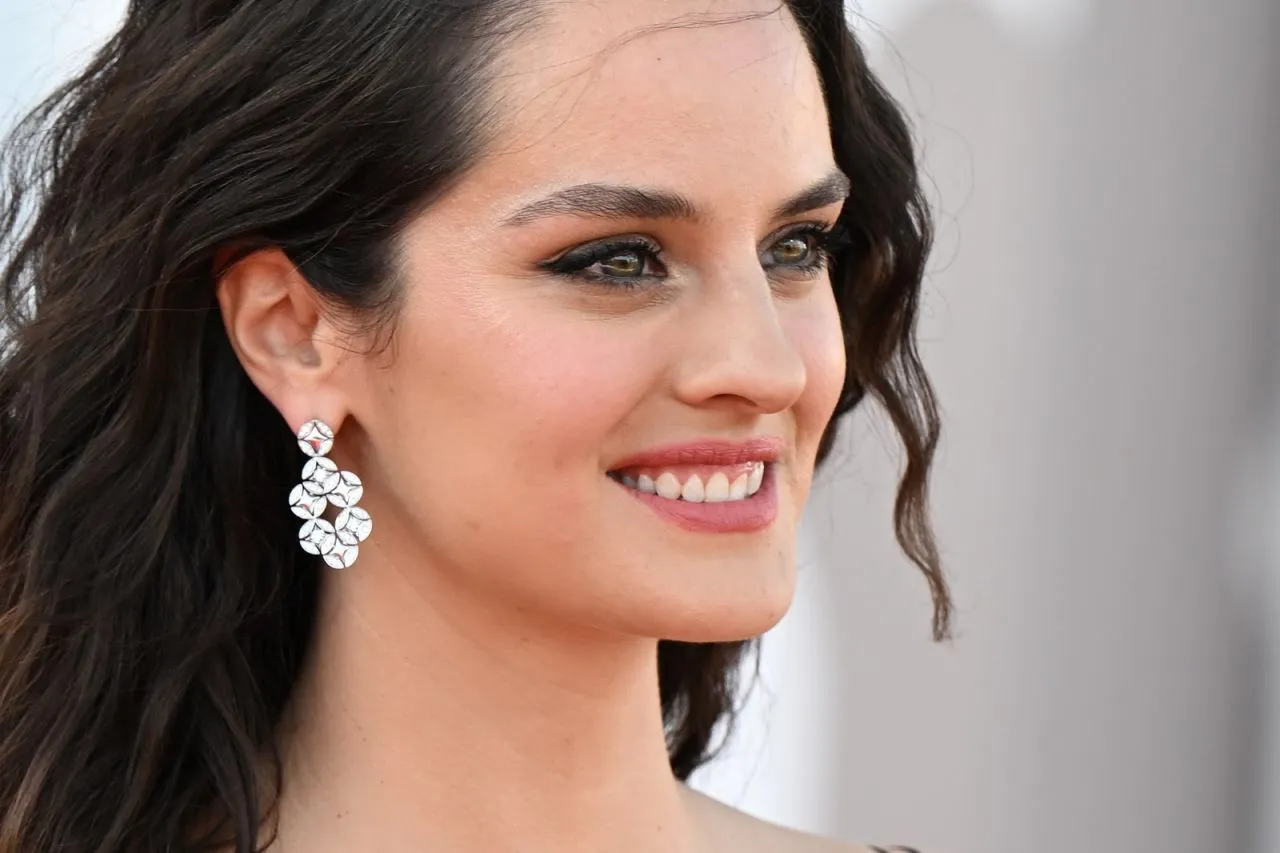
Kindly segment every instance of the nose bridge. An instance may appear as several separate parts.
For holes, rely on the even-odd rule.
[[[718,398],[739,398],[761,412],[778,412],[791,406],[803,390],[806,378],[805,366],[798,343],[790,338],[784,316],[785,306],[775,296],[762,269],[757,265],[750,271],[721,269],[716,275],[704,277],[689,325],[677,392],[688,402],[697,404]]]

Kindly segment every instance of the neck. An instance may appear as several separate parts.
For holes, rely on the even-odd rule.
[[[687,801],[668,764],[658,696],[655,641],[553,626],[516,607],[505,608],[440,582],[361,563],[360,569],[326,578],[315,646],[280,735],[286,768],[278,818],[281,850],[454,851],[610,851],[680,853],[696,849]]]

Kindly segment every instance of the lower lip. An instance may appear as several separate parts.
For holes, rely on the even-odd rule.
[[[668,499],[639,491],[616,481],[617,485],[665,519],[684,529],[697,532],[715,532],[722,533],[759,531],[771,525],[777,517],[778,501],[773,464],[767,464],[760,490],[753,496],[744,500],[706,503],[700,503]]]

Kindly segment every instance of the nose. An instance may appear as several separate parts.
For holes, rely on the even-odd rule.
[[[756,265],[754,272],[740,273],[732,280],[706,282],[680,331],[683,344],[675,369],[674,393],[685,404],[701,407],[717,405],[745,409],[761,415],[784,411],[794,405],[805,388],[807,379],[802,350],[790,335],[785,320],[786,302],[776,299],[762,270]]]

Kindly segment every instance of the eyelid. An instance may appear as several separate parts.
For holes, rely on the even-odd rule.
[[[837,221],[810,220],[799,222],[791,223],[776,230],[766,237],[764,242],[768,244],[796,233],[806,234],[811,233],[836,234],[842,230],[843,226]]]
[[[630,249],[637,249],[647,251],[658,257],[662,254],[662,247],[657,241],[645,235],[639,234],[626,234],[602,238],[575,245],[560,252],[546,260],[538,262],[539,267],[545,269],[553,269],[567,259],[573,257],[583,258],[591,255]]]

